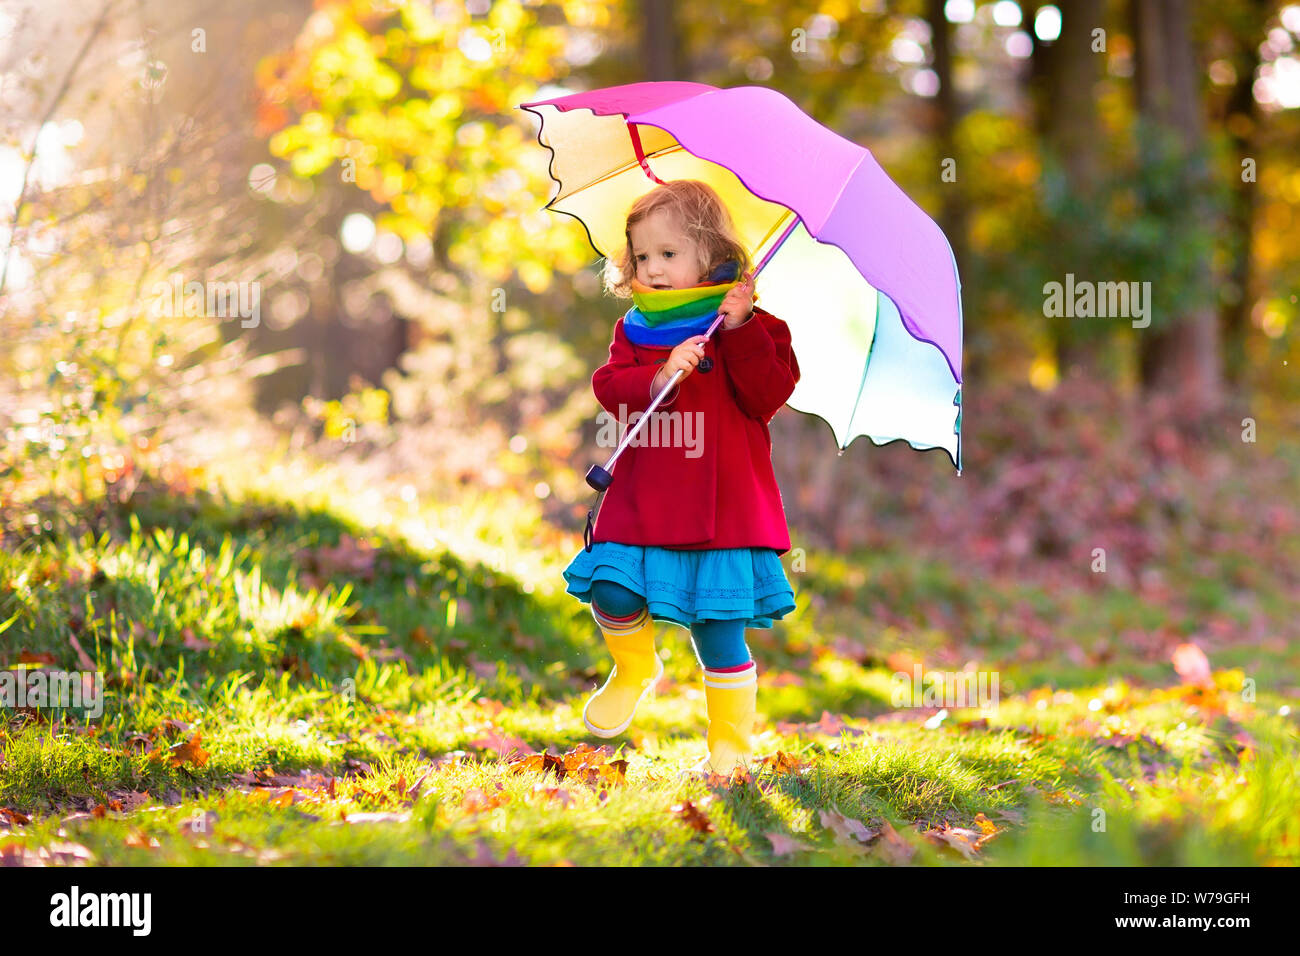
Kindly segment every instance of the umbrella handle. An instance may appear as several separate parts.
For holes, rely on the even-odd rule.
[[[612,470],[617,460],[664,398],[684,375],[685,371],[680,369],[675,372],[634,425],[626,434],[604,466],[593,465],[586,474],[586,481],[593,489],[604,492],[613,482]],[[720,311],[705,334],[706,341],[712,335],[726,314]]]
[[[685,373],[679,369],[654,399],[636,423],[626,434],[604,466],[593,465],[586,474],[586,482],[595,490],[603,492],[609,488],[613,480],[613,468],[617,460],[667,394]],[[800,222],[800,218],[796,215],[781,235],[764,256],[751,275],[755,279],[771,258]],[[707,341],[726,315],[720,311],[704,335]],[[700,371],[707,372],[713,367],[712,360],[701,358]],[[707,360],[709,368],[703,367]]]

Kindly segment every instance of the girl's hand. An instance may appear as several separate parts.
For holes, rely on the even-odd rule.
[[[684,381],[697,366],[704,355],[704,344],[707,340],[707,336],[699,335],[685,340],[673,349],[654,381],[655,391],[661,390],[678,370],[683,370],[684,374],[679,382]]]
[[[726,314],[722,324],[725,329],[732,329],[744,323],[753,312],[753,301],[754,281],[752,275],[747,273],[743,283],[732,288],[723,299],[719,310]]]

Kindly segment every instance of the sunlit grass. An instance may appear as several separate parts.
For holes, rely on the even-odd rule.
[[[1297,863],[1296,721],[1285,692],[1299,665],[1289,645],[1216,652],[1214,688],[1181,686],[1166,657],[1123,645],[1124,630],[1159,625],[1140,601],[1121,591],[1082,596],[977,579],[905,554],[826,555],[792,575],[799,607],[775,629],[748,635],[760,670],[756,757],[788,756],[725,788],[676,776],[705,753],[706,706],[687,631],[661,623],[655,631],[666,675],[625,736],[604,742],[586,734],[581,709],[609,664],[590,613],[564,594],[560,572],[580,541],[542,526],[536,504],[502,490],[439,499],[299,461],[258,472],[246,462],[220,476],[220,491],[183,498],[144,495],[98,536],[44,537],[0,553],[2,647],[76,668],[85,657],[106,676],[106,714],[89,728],[64,714],[14,715],[0,733],[0,805],[31,818],[0,829],[0,853],[75,841],[102,864],[461,863],[736,865]],[[955,672],[970,666],[998,673],[1001,694],[992,707],[902,708],[894,694],[913,662]],[[529,750],[561,755],[606,746],[596,761],[627,760],[622,779],[597,782],[515,771],[510,760]],[[1020,655],[1044,633],[1024,612],[1054,621],[1051,650],[1029,660]],[[934,836],[949,827],[983,841],[964,855]],[[1223,607],[1223,589],[1204,585],[1195,598],[1207,612]],[[196,736],[203,760],[177,760]],[[1260,607],[1286,609],[1285,599],[1263,592]],[[867,841],[835,831],[857,820]]]

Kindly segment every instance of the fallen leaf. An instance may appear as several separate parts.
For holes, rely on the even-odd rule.
[[[814,849],[813,847],[780,833],[769,833],[764,834],[772,844],[774,856],[784,856],[792,853]]]
[[[200,747],[201,735],[196,732],[191,739],[173,748],[170,759],[172,767],[180,767],[187,762],[196,767],[201,767],[206,763],[209,757],[209,753]]]
[[[691,801],[687,800],[680,803],[674,804],[669,808],[669,812],[675,815],[686,824],[699,832],[706,833],[714,831],[714,826],[703,811]],[[699,802],[705,805],[710,798],[705,798]]]
[[[1023,823],[1024,819],[1024,812],[1011,808],[1004,808],[993,811],[994,815],[1013,823]]]
[[[158,849],[160,846],[159,842],[151,836],[146,836],[141,830],[132,828],[124,839],[124,843],[126,846],[150,849]]]
[[[870,830],[859,820],[846,816],[836,808],[831,810],[823,809],[819,810],[819,818],[822,826],[835,834],[837,841],[843,842],[856,841],[863,844],[868,843],[879,835],[879,831]]]
[[[557,781],[562,781],[567,772],[564,760],[559,756],[546,752],[542,752],[516,758],[509,763],[510,770],[515,773],[519,773],[531,771],[541,773],[544,777],[547,771],[554,771]]]
[[[573,801],[573,797],[570,791],[565,788],[557,787],[548,787],[543,783],[538,783],[533,789],[533,794],[543,796],[549,801],[557,801],[567,808]]]
[[[899,865],[908,863],[912,859],[916,848],[896,831],[888,821],[882,821],[879,838],[872,847],[872,851],[880,856],[888,863],[892,865]]]
[[[33,652],[24,650],[19,651],[15,663],[26,663],[56,665],[58,662],[57,658],[51,653],[47,652]]]
[[[923,832],[922,836],[939,846],[953,849],[959,852],[968,860],[973,859],[980,846],[986,841],[991,838],[993,834],[986,832],[980,832],[964,828],[951,827],[946,824],[939,828],[932,828]]]
[[[808,766],[808,762],[784,751],[778,750],[773,754],[757,759],[757,763],[771,768],[776,775],[795,773]]]
[[[510,796],[502,790],[494,794],[485,794],[481,788],[472,788],[464,794],[461,804],[461,811],[467,814],[474,814],[495,808],[509,802]]]

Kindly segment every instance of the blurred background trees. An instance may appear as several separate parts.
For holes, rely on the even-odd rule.
[[[1190,430],[1237,431],[1243,411],[1294,423],[1297,297],[1300,292],[1300,6],[1262,0],[1058,0],[1053,4],[956,0],[834,0],[805,4],[721,0],[703,7],[676,2],[276,0],[259,4],[93,0],[51,6],[10,0],[0,5],[0,73],[4,123],[0,160],[0,422],[6,495],[49,493],[83,498],[175,461],[168,449],[263,415],[335,456],[352,456],[446,496],[469,484],[520,489],[564,528],[579,528],[589,502],[582,474],[601,455],[590,373],[604,361],[614,320],[628,305],[600,293],[601,262],[579,223],[543,210],[554,189],[532,117],[516,104],[591,87],[664,78],[776,87],[841,134],[864,145],[950,236],[963,281],[968,469],[1009,450],[981,424],[1006,410],[982,397],[1000,386],[1041,397],[1080,381],[1118,395],[1170,397]],[[865,476],[903,467],[950,475],[947,457],[859,441],[841,457],[830,454],[825,424],[786,412],[774,421],[775,458],[792,523],[837,546],[867,539],[871,514],[887,504]],[[1151,327],[1135,330],[1128,320],[1046,317],[1044,283],[1084,280],[1152,282]],[[258,296],[258,315],[216,317],[165,290],[227,282]]]

